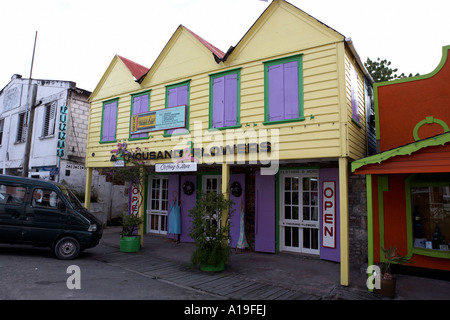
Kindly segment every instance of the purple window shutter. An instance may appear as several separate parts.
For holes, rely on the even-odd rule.
[[[225,95],[224,118],[224,126],[235,126],[237,123],[237,83],[238,79],[237,78],[237,74],[231,74],[226,76],[225,77]]]
[[[103,115],[102,132],[102,136],[101,140],[104,141],[109,141],[109,125],[110,113],[110,109],[109,104],[105,104],[107,105],[104,105]]]
[[[135,114],[142,113],[146,111],[148,111],[148,95],[141,95],[143,96],[134,97],[133,102],[133,115]],[[146,137],[148,133],[141,133],[139,134],[134,134],[133,133],[132,138],[137,138]]]
[[[224,77],[222,77],[213,79],[213,111],[212,128],[219,128],[224,126],[224,119],[225,97],[225,84]]]
[[[286,63],[283,65],[284,77],[284,119],[294,119],[299,117],[299,103],[298,80],[298,64],[297,60],[292,62]]]
[[[260,171],[257,171],[255,177],[255,251],[275,253],[275,230],[276,226],[275,222],[276,212],[275,205],[276,207],[275,194],[275,175],[261,175]]]
[[[358,79],[358,75],[356,71],[352,66],[350,70],[351,82],[351,101],[352,113],[352,117],[355,121],[359,122],[358,103],[357,93]]]
[[[169,90],[168,95],[168,107],[172,107],[177,106],[177,98],[178,100],[177,93],[177,89],[179,88],[173,88]]]
[[[284,104],[283,81],[283,65],[281,64],[279,65],[269,66],[268,70],[269,84],[269,121],[275,121],[284,120]]]
[[[187,105],[188,103],[188,86],[186,85],[184,86],[176,87],[169,90],[168,95],[168,107],[173,107],[183,105]],[[173,133],[175,129],[170,129],[166,131],[169,135]]]
[[[111,141],[115,139],[116,122],[117,118],[117,103],[115,102],[111,102],[113,103],[105,104],[104,109],[103,128],[102,137],[102,141]]]

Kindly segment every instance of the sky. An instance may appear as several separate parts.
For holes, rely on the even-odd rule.
[[[94,90],[113,58],[117,54],[150,68],[180,24],[188,28],[223,51],[237,44],[271,2],[258,0],[56,0],[20,0],[16,1],[3,1],[0,7],[0,89],[4,88],[15,73],[29,79],[36,32],[37,38],[32,75],[34,79],[65,80],[76,82],[79,88],[90,91]],[[352,40],[361,60],[382,58],[392,62],[392,68],[398,68],[398,73],[428,74],[438,66],[441,59],[443,46],[450,45],[450,0],[378,0],[374,1],[360,0],[289,0],[290,3]]]

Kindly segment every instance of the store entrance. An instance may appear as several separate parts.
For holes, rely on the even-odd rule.
[[[147,232],[151,233],[162,234],[167,234],[167,226],[168,204],[168,176],[149,176],[148,187],[148,199],[147,220]]]
[[[280,251],[284,251],[314,254],[319,254],[319,207],[318,184],[318,174],[317,170],[288,170],[280,173],[279,183],[280,187],[280,214],[279,218],[280,244]]]

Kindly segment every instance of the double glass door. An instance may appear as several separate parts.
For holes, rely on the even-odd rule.
[[[301,173],[280,173],[280,219],[279,223],[280,229],[280,251],[287,251],[314,254],[319,254],[319,203],[318,174],[313,170],[309,170],[313,172]]]

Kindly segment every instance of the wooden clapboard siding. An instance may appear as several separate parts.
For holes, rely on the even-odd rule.
[[[210,51],[189,31],[180,25],[141,83],[136,82],[117,60],[112,63],[91,100],[91,114],[89,130],[87,165],[97,167],[110,166],[111,150],[117,146],[117,142],[127,141],[129,151],[139,146],[154,151],[170,150],[184,139],[193,140],[196,148],[200,138],[193,136],[195,124],[201,125],[203,138],[211,135],[208,131],[209,124],[210,74],[240,68],[240,130],[268,130],[268,136],[278,130],[280,143],[276,146],[281,160],[347,157],[355,159],[363,157],[366,148],[365,125],[364,76],[350,54],[345,48],[343,36],[291,5],[278,0],[264,13],[242,39],[225,62],[216,63]],[[150,90],[150,111],[162,109],[166,107],[166,87],[189,80],[189,126],[191,135],[179,136],[172,139],[163,135],[163,131],[151,132],[148,139],[138,140],[129,140],[129,130],[131,94]],[[304,121],[264,125],[264,62],[302,54],[303,108]],[[119,98],[116,142],[100,144],[100,140],[103,100]],[[350,81],[349,65],[353,63],[359,75],[358,90],[361,127],[351,121]],[[246,159],[253,159],[255,155],[246,155]],[[209,144],[211,140],[204,138],[203,142]],[[226,136],[224,131],[214,134]],[[158,159],[158,162],[171,161]]]
[[[361,158],[367,155],[366,114],[365,105],[364,82],[364,76],[348,52],[346,52],[345,59],[345,66],[346,96],[346,107],[348,123],[347,126],[347,131],[349,154],[350,158],[355,159]],[[357,125],[352,119],[351,92],[351,84],[350,75],[351,64],[357,72],[358,76],[357,94],[358,104],[359,121]]]

